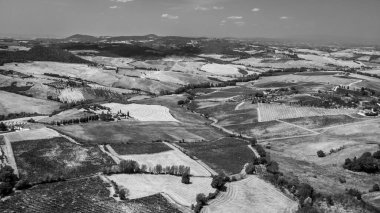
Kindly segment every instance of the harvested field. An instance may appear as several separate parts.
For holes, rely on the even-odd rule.
[[[55,127],[53,127],[72,137],[84,140],[84,142],[100,144],[107,143],[125,143],[129,142],[136,143],[145,143],[159,140],[170,141],[179,141],[183,139],[186,142],[198,142],[204,140],[214,140],[224,136],[224,134],[217,131],[211,127],[201,124],[181,124],[177,122],[148,122],[126,121],[122,121],[120,122],[95,122],[84,124]],[[102,128],[102,132],[98,130]]]
[[[239,68],[245,69],[245,67],[243,66],[232,65],[216,64],[206,64],[201,67],[201,70],[214,74],[219,75],[229,75],[227,76],[233,75],[237,75],[241,76],[242,75],[239,71]]]
[[[58,177],[71,178],[85,176],[97,173],[102,171],[105,168],[114,164],[111,158],[101,152],[101,151],[97,146],[85,147],[74,144],[66,139],[61,137],[38,140],[28,140],[12,143],[14,154],[20,175],[21,178],[29,180],[31,182],[37,182],[49,176],[57,178]]]
[[[116,113],[120,111],[126,114],[129,112],[129,115],[134,118],[140,121],[169,121],[178,122],[170,113],[168,108],[163,106],[155,105],[127,104],[129,105],[127,105],[115,103],[110,103],[106,104],[102,105],[110,108],[112,113]]]
[[[190,168],[190,174],[197,176],[211,176],[210,172],[194,160],[177,149],[153,154],[147,154],[119,155],[118,157],[125,160],[133,160],[139,163],[140,165],[145,164],[149,168],[154,168],[158,164],[162,165],[163,168],[170,166],[178,166],[182,165]]]
[[[132,143],[120,144],[114,143],[110,145],[115,151],[117,153],[120,155],[139,154],[153,154],[173,150],[165,144],[161,142],[156,142],[154,143]]]
[[[9,141],[13,143],[14,142],[29,140],[33,140],[48,139],[58,137],[60,137],[60,134],[57,132],[51,129],[47,128],[41,128],[39,129],[27,130],[23,131],[13,132],[4,134],[5,137],[9,139]]]
[[[224,138],[213,142],[193,143],[181,143],[177,144],[185,149],[189,154],[198,158],[211,167],[211,168],[220,173],[224,173],[229,175],[239,173],[247,162],[250,162],[254,156],[252,150],[248,148],[247,142],[233,138]]]
[[[268,213],[289,212],[295,212],[298,208],[298,204],[296,201],[292,200],[283,194],[271,184],[264,181],[255,176],[251,175],[247,178],[239,181],[228,183],[226,192],[220,192],[216,199],[211,201],[208,205],[204,207],[203,213],[220,213],[243,212],[261,213],[264,212]]]
[[[270,104],[258,103],[259,118],[259,122],[269,121],[283,119],[304,117],[321,116],[330,115],[353,114],[358,110],[352,109],[330,109],[311,107],[302,107],[292,106],[281,104]]]
[[[168,175],[148,175],[144,174],[126,175],[122,174],[120,175],[113,175],[108,177],[119,185],[129,190],[129,194],[128,198],[133,199],[140,198],[148,196],[159,193],[163,193],[167,194],[174,200],[181,205],[189,207],[196,202],[195,198],[198,193],[202,193],[206,194],[211,193],[215,191],[211,186],[211,178],[190,177],[191,184],[185,184],[181,183],[181,177],[179,177]]]
[[[49,114],[51,113],[55,110],[59,108],[60,104],[56,102],[39,99],[29,97],[16,94],[3,91],[0,91],[0,114],[6,115],[10,113],[17,113],[24,112],[28,113]]]

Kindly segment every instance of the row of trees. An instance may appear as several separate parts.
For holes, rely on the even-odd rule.
[[[92,121],[96,121],[100,119],[101,120],[106,120],[106,117],[102,117],[98,115],[93,115],[89,116],[80,118],[71,119],[67,120],[53,121],[52,120],[51,125],[55,125],[59,126],[62,125],[66,125],[82,123],[86,123]]]
[[[116,174],[136,174],[140,173],[159,174],[168,174],[178,176],[183,176],[184,178],[184,182],[190,183],[190,178],[187,182],[186,180],[187,177],[190,173],[190,167],[185,167],[187,166],[181,165],[177,166],[177,165],[163,167],[161,164],[158,164],[153,167],[149,167],[145,164],[139,165],[139,163],[133,160],[123,160],[117,165],[113,165],[112,167],[104,168],[103,173],[107,175]]]

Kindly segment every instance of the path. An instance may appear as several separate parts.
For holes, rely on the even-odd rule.
[[[253,152],[256,157],[256,158],[260,158],[261,157],[257,151],[257,150],[252,147],[252,145],[248,145],[248,146]]]
[[[277,119],[276,121],[284,123],[289,125],[294,126],[298,128],[300,128],[313,133],[316,134],[320,134],[317,132],[312,130],[298,125],[294,124],[281,120]]]
[[[242,101],[244,102],[239,103],[235,108],[234,110],[236,111],[240,109],[239,108],[246,102]]]
[[[119,155],[114,155],[111,153],[105,150],[104,145],[99,145],[100,150],[104,153],[106,154],[113,159],[116,164],[120,164],[120,160],[121,161],[118,156]],[[107,148],[109,151],[108,147]],[[112,147],[111,149],[113,150]]]

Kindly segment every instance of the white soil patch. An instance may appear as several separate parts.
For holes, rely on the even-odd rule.
[[[74,103],[79,102],[85,100],[85,98],[81,90],[77,88],[67,88],[63,90],[62,90],[59,96],[57,97],[59,98],[61,102],[68,103]]]
[[[170,113],[168,108],[163,106],[157,105],[151,105],[131,104],[127,104],[109,103],[107,104],[103,104],[103,106],[108,107],[110,108],[112,113],[116,113],[120,111],[126,114],[129,112],[129,115],[137,120],[142,121],[167,121],[180,122],[174,118]]]
[[[204,207],[203,213],[209,212],[214,213],[249,212],[254,213],[261,213],[263,212],[268,213],[291,212],[295,212],[298,208],[298,203],[292,200],[279,191],[272,185],[252,175],[243,180],[226,184],[228,190],[219,194],[215,200],[210,201],[208,205]]]
[[[241,67],[232,65],[216,64],[207,64],[203,66],[202,66],[201,70],[218,75],[241,75],[243,74],[239,73],[239,68],[246,68],[242,66]]]
[[[207,194],[216,191],[211,186],[212,178],[202,178],[192,177],[190,178],[191,184],[185,184],[181,183],[181,177],[179,177],[168,175],[153,175],[139,174],[129,175],[121,174],[119,175],[115,175],[109,176],[109,179],[113,180],[119,185],[124,187],[129,190],[128,198],[131,199],[141,198],[159,193],[166,193],[174,200],[178,203],[185,206],[189,207],[196,202],[195,198],[198,193],[202,193]]]

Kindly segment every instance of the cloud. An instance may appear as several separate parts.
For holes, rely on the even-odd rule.
[[[113,2],[118,2],[125,3],[135,1],[133,0],[109,0]]]
[[[242,16],[230,16],[226,18],[228,19],[235,20],[239,20],[243,18]]]
[[[111,9],[115,9],[119,8],[119,7],[115,5],[113,6],[108,7]]]
[[[285,16],[280,17],[281,20],[286,20],[290,18],[286,16]]]
[[[175,20],[175,19],[179,19],[179,17],[174,15],[166,14],[162,14],[161,17],[163,18]]]
[[[212,8],[215,10],[222,10],[225,8],[222,6],[213,6]]]
[[[202,11],[206,11],[211,10],[209,8],[205,7],[198,6],[194,8],[195,10]]]
[[[253,12],[257,12],[261,10],[260,8],[253,8],[252,10]]]
[[[236,26],[241,26],[245,25],[245,22],[243,21],[237,21],[239,22],[234,22],[234,24],[238,25]]]
[[[207,7],[199,6],[199,5],[193,9],[195,9],[195,10],[199,11],[203,11],[216,10],[223,10],[224,8],[223,6],[219,6]]]

